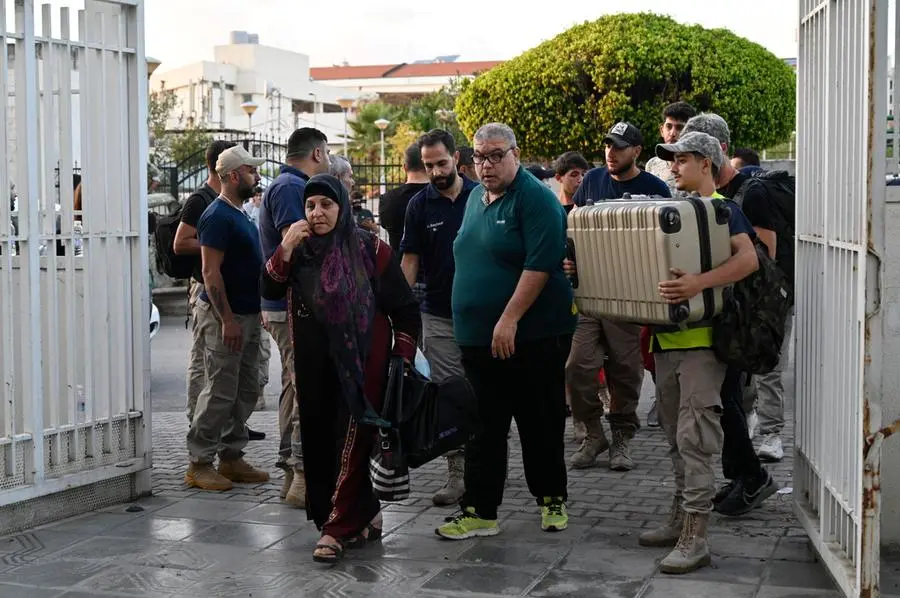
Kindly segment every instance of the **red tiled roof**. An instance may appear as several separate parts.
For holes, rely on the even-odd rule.
[[[466,62],[425,63],[388,65],[353,66],[315,67],[310,69],[310,75],[313,80],[367,79],[390,78],[472,75],[488,70],[500,64],[503,61],[474,61]]]

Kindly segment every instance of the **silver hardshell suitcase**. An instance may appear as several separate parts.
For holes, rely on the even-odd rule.
[[[710,319],[722,309],[722,288],[708,289],[689,301],[675,305],[667,304],[658,292],[658,282],[675,278],[669,270],[676,268],[689,273],[701,273],[719,266],[730,257],[729,208],[722,199],[688,197],[671,199],[640,197],[632,197],[621,200],[611,200],[573,209],[568,216],[568,234],[577,266],[576,303],[580,312],[586,316],[660,325],[682,325]]]

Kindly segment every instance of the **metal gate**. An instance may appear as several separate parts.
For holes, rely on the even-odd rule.
[[[796,283],[796,451],[794,478],[797,513],[822,559],[847,597],[868,597],[878,595],[880,491],[879,478],[881,443],[881,352],[880,277],[884,238],[886,78],[888,0],[801,0],[799,38]]]
[[[151,446],[149,399],[149,302],[146,186],[147,152],[147,68],[143,52],[143,0],[86,0],[75,21],[68,9],[45,4],[38,15],[33,0],[14,0],[15,23],[6,23],[7,0],[0,0],[0,97],[7,98],[0,135],[0,191],[15,183],[15,196],[0,202],[0,393],[0,533],[81,512],[150,492]],[[77,159],[82,167],[83,210],[75,212],[72,165]]]

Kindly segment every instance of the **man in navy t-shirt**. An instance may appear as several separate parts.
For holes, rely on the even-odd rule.
[[[667,184],[655,176],[638,168],[637,161],[643,149],[644,139],[639,129],[630,123],[620,122],[613,126],[604,139],[606,158],[606,167],[595,168],[587,173],[573,199],[576,206],[584,206],[589,200],[596,201],[621,198],[624,194],[672,197]]]
[[[187,436],[190,465],[184,479],[187,485],[207,490],[228,490],[233,483],[262,483],[268,481],[269,473],[254,468],[243,460],[243,450],[249,440],[246,423],[256,403],[259,387],[260,331],[260,304],[259,277],[263,263],[257,228],[242,209],[243,202],[252,197],[260,178],[256,168],[265,160],[251,156],[242,146],[235,146],[221,153],[215,166],[222,184],[220,196],[204,211],[197,226],[201,252],[204,287],[195,309],[199,332],[205,339],[206,384],[199,396],[194,418]],[[217,453],[220,461],[218,471],[212,467]]]
[[[640,349],[640,326],[606,319],[596,319],[580,315],[566,367],[566,374],[574,425],[586,427],[586,434],[579,448],[569,460],[573,468],[592,468],[598,455],[609,450],[609,467],[615,471],[628,471],[634,467],[629,445],[640,425],[636,411],[640,397],[644,370]],[[588,203],[621,198],[624,194],[671,197],[669,188],[661,179],[638,168],[637,160],[643,149],[644,140],[640,131],[632,124],[621,122],[613,126],[603,140],[606,148],[606,166],[589,171],[571,200],[578,207]],[[607,439],[601,421],[605,409],[599,397],[598,370],[604,365],[612,398],[608,419],[612,437],[611,442]]]
[[[458,156],[453,136],[443,130],[433,130],[419,138],[418,144],[423,162],[431,183],[411,198],[407,207],[404,230],[400,250],[403,255],[401,265],[408,282],[412,287],[418,279],[420,269],[424,270],[425,298],[422,305],[423,339],[424,351],[430,365],[432,379],[438,383],[449,376],[464,376],[461,352],[455,341],[451,305],[451,294],[455,269],[453,245],[462,222],[470,192],[478,185],[456,172]],[[433,502],[439,506],[456,504],[464,493],[464,456],[461,450],[448,453],[448,482],[433,496]]]
[[[303,195],[306,183],[312,175],[329,173],[329,160],[326,135],[314,128],[301,128],[294,131],[288,139],[286,161],[275,181],[267,188],[260,210],[259,221],[260,240],[264,259],[268,260],[281,243],[283,234],[293,223],[305,218]],[[302,456],[299,432],[299,418],[293,379],[293,352],[286,300],[272,301],[263,299],[262,304],[262,323],[278,346],[282,367],[282,390],[279,399],[279,420],[280,442],[277,466],[286,472],[281,496],[290,506],[305,508],[305,478],[302,472]]]

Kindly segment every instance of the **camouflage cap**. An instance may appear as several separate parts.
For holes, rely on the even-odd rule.
[[[694,131],[703,132],[719,140],[720,143],[730,144],[730,130],[726,121],[720,115],[713,113],[701,113],[689,119],[684,128],[682,134]]]
[[[717,139],[706,133],[695,131],[683,133],[677,142],[672,144],[660,144],[656,146],[656,154],[659,158],[669,162],[673,161],[675,153],[697,153],[710,159],[718,169],[725,163],[725,156]]]

